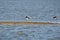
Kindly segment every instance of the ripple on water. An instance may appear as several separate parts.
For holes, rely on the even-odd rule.
[[[19,39],[24,40],[31,40],[29,39],[34,40],[38,40],[36,39],[40,40],[49,39],[50,40],[54,40],[54,39],[51,39],[55,37],[60,37],[60,27],[59,26],[51,25],[0,25],[0,29],[1,31],[0,32],[1,36],[0,34],[0,39],[5,40],[3,39],[8,40],[9,39],[14,40],[12,39],[18,40],[16,39],[21,40]],[[59,38],[56,38],[55,40],[57,39],[59,40]]]

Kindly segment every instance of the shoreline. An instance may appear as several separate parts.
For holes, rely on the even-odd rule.
[[[21,25],[27,24],[25,25],[32,24],[60,24],[60,23],[56,22],[0,22],[0,24],[5,24],[9,25],[9,24],[13,25],[18,24],[18,25],[23,24]]]

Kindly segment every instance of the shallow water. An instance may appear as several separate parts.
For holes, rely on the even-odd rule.
[[[58,16],[58,19],[56,21],[60,22],[60,0],[0,0],[0,21],[26,21],[25,18],[26,15],[30,17],[30,20],[28,21],[54,21],[53,16]]]
[[[0,25],[0,40],[56,40],[60,40],[60,26],[56,25]],[[55,39],[55,38],[56,38],[57,39]]]
[[[29,21],[42,21],[46,22],[44,21],[55,22],[60,22],[60,0],[0,0],[0,22],[3,21],[24,21],[25,22],[26,21],[25,18],[26,15],[30,17]],[[0,25],[0,40],[60,40],[60,25]],[[54,20],[53,17],[56,16],[59,18],[56,20]]]

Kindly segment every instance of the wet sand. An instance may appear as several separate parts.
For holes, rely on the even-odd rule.
[[[21,25],[27,24],[25,25],[34,24],[60,24],[60,23],[56,22],[0,22],[0,24],[5,24],[9,25],[9,24],[13,25],[18,24],[18,25],[23,24]]]

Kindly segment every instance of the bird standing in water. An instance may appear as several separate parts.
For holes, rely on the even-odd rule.
[[[54,16],[53,19],[57,20],[57,16]]]
[[[26,22],[27,21],[30,19],[27,15],[25,18],[26,18]]]
[[[57,16],[55,16],[52,18],[56,21],[57,20]]]

